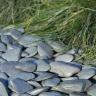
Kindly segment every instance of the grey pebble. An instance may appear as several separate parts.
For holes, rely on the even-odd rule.
[[[6,46],[2,43],[0,41],[0,50],[1,52],[5,52],[7,50]]]
[[[9,88],[14,92],[21,94],[25,93],[31,90],[33,90],[33,87],[28,83],[21,79],[17,78],[10,80],[9,83]]]
[[[24,62],[21,62],[21,64],[15,66],[16,69],[19,70],[29,72],[34,72],[35,71],[37,66],[36,65],[35,63],[28,61]]]
[[[42,92],[48,91],[47,90],[51,87],[46,87],[48,86],[44,87],[37,88],[27,93],[30,93],[28,94],[35,96],[33,95],[37,95],[41,93]]]

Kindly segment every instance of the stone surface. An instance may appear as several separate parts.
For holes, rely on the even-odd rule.
[[[7,52],[2,55],[2,56],[5,60],[10,61],[18,61],[20,59],[21,53],[21,48],[14,48],[16,49],[12,49],[5,51]]]
[[[84,69],[78,73],[78,77],[81,79],[89,79],[95,75],[96,73],[96,71],[94,69],[90,68],[88,69]]]
[[[15,66],[22,63],[15,61],[9,61],[11,62],[7,62],[0,64],[0,70],[1,72],[5,72],[7,75],[12,76],[12,75],[20,72],[20,71],[15,69]]]
[[[19,70],[25,71],[28,72],[34,72],[36,69],[36,64],[32,63],[34,62],[27,61],[26,62],[22,62],[21,64],[15,66],[16,69]]]
[[[48,64],[49,63],[44,60],[37,60],[36,62],[37,66],[37,70],[35,71],[48,71],[50,69],[50,65]]]
[[[56,78],[53,78],[42,81],[42,85],[44,86],[48,86],[52,87],[55,86],[60,83],[60,79],[55,77]]]
[[[9,80],[17,78],[22,79],[26,81],[31,80],[35,78],[35,75],[33,73],[21,72],[16,74],[15,74],[12,76],[10,76]]]
[[[17,79],[13,79],[9,81],[9,87],[12,91],[20,94],[25,93],[33,89],[33,87],[23,80],[21,79],[15,78]]]
[[[90,87],[87,92],[89,94],[87,95],[96,96],[96,84],[92,84],[94,85]]]
[[[0,43],[0,50],[1,52],[5,52],[7,48],[6,47],[3,43]]]
[[[44,43],[40,43],[39,45],[38,43],[38,52],[41,57],[44,57],[51,58],[53,54],[52,48],[51,47]]]
[[[64,55],[57,56],[55,60],[55,61],[59,61],[70,62],[74,59],[74,56],[70,54],[62,54]]]
[[[77,73],[81,70],[78,66],[71,64],[63,62],[52,62],[51,64],[50,62],[51,70],[51,71],[58,74],[59,76],[64,77],[69,77]]]
[[[38,96],[66,96],[58,92],[54,91],[49,91],[51,92],[43,92]]]
[[[42,92],[48,91],[47,90],[51,87],[40,87],[42,88],[37,88],[33,90],[30,92],[28,92],[29,94],[35,96],[33,95],[37,95],[41,93]]]
[[[6,88],[2,82],[0,82],[0,96],[8,96],[8,93]]]

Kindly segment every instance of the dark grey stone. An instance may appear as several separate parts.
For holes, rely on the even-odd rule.
[[[5,52],[7,50],[6,46],[2,43],[0,43],[0,50],[1,52]]]

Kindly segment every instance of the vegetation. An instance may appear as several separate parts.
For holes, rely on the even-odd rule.
[[[70,47],[77,47],[84,48],[85,51],[84,52],[83,56],[80,56],[89,60],[94,59],[96,59],[96,0],[0,0],[0,24],[5,25],[3,26],[14,25],[23,25],[27,33],[34,33],[42,36],[46,36],[49,38],[68,45]]]

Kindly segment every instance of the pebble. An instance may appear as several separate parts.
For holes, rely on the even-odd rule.
[[[37,52],[37,47],[33,46],[32,47],[28,47],[25,51],[26,52],[30,55],[27,56],[30,57],[34,56]]]
[[[7,92],[6,88],[2,82],[0,82],[0,96],[8,96],[8,92]]]
[[[89,79],[95,75],[96,73],[96,71],[94,69],[90,68],[88,69],[84,69],[78,73],[78,77],[81,79]]]
[[[33,95],[37,95],[41,93],[42,92],[43,92],[47,91],[50,87],[44,86],[46,87],[37,88],[33,90],[30,92],[28,92],[29,94],[35,96]]]
[[[34,35],[35,36],[31,35],[23,35],[19,40],[18,38],[18,42],[22,45],[26,47],[32,46],[31,45],[31,44],[40,40],[41,40],[39,37]]]
[[[42,85],[44,86],[48,86],[52,87],[55,86],[60,83],[60,79],[55,77],[53,78],[42,81]]]
[[[5,72],[8,76],[11,76],[15,74],[20,72],[20,71],[15,69],[15,66],[22,63],[15,61],[8,61],[10,62],[5,62],[0,64],[0,70],[1,72]]]
[[[88,95],[95,96],[96,96],[96,84],[93,84],[87,91]]]
[[[1,52],[5,52],[7,48],[6,47],[3,43],[0,43],[0,50]]]
[[[11,94],[11,96],[32,96],[26,93],[24,94],[19,94],[14,92],[14,93]]]
[[[52,73],[42,71],[44,72],[42,72],[38,71],[40,72],[35,72],[36,75],[37,73],[37,77],[35,79],[36,81],[40,81],[48,79],[54,77],[52,76],[56,76]]]
[[[84,93],[78,93],[74,92],[69,95],[70,96],[88,96]]]
[[[36,60],[37,68],[36,72],[37,71],[48,71],[50,69],[50,65],[48,64],[49,63],[44,60]]]
[[[43,92],[38,96],[66,96],[61,94],[61,93],[55,91],[52,91],[48,92]]]
[[[15,66],[16,69],[19,70],[29,72],[34,72],[36,69],[36,64],[32,62],[28,61],[24,62],[23,62],[20,64]]]
[[[38,52],[41,57],[44,57],[51,58],[53,54],[53,51],[51,47],[44,43],[40,43],[39,45],[38,43]]]
[[[16,49],[11,49],[6,51],[6,53],[2,54],[2,56],[5,60],[10,61],[18,61],[20,59],[21,53],[21,48],[14,48]]]
[[[31,80],[29,80],[28,83],[33,86],[39,88],[37,87],[41,87],[41,83],[40,85],[38,82]]]
[[[89,88],[91,86],[91,82],[90,85],[88,80],[79,79],[81,80],[70,80],[61,82],[58,86],[59,89],[60,87],[59,91],[60,89],[61,91],[66,93],[79,92],[85,92],[85,89]]]
[[[35,78],[35,75],[33,73],[23,72],[19,72],[21,73],[14,74],[14,75],[9,77],[9,80],[16,78],[22,79],[26,81],[31,80]]]
[[[21,79],[17,78],[10,80],[9,83],[9,88],[14,92],[21,94],[25,93],[33,89],[33,87],[28,83]]]
[[[57,73],[59,76],[64,77],[69,77],[77,73],[81,70],[78,66],[71,64],[63,62],[53,62],[51,63],[50,64],[51,68],[51,72]]]
[[[56,57],[55,61],[60,61],[69,62],[73,61],[74,57],[73,55],[69,54],[62,54],[64,55],[60,55]]]

